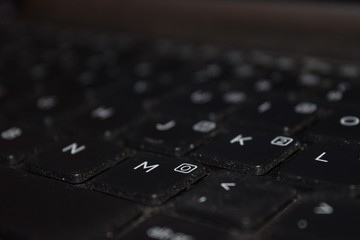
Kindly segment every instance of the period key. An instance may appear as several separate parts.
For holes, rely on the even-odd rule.
[[[152,205],[160,204],[167,200],[179,192],[183,190],[199,179],[204,176],[205,172],[201,166],[184,160],[153,154],[144,153],[135,156],[112,168],[96,179],[94,185],[94,189],[102,192],[136,201],[142,203]]]

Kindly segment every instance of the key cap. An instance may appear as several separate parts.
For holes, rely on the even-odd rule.
[[[131,89],[129,89],[134,95],[134,97],[146,100],[152,100],[159,99],[162,95],[167,94],[177,88],[176,83],[174,78],[175,78],[174,74],[170,72],[158,72],[155,76],[151,77],[146,77],[142,78],[136,77],[129,77],[136,79],[131,85]]]
[[[309,129],[308,138],[320,141],[323,140],[327,140],[341,142],[347,142],[360,143],[360,112],[356,111],[349,111],[345,112],[339,112],[334,114],[327,118],[321,120],[315,125]]]
[[[190,190],[179,197],[176,201],[176,208],[178,212],[192,217],[203,223],[207,222],[212,225],[226,228],[253,229],[260,226],[268,221],[295,197],[295,191],[288,188],[271,182],[264,179],[252,178],[226,171],[223,171],[218,174],[215,173],[203,180]]]
[[[118,228],[139,215],[139,211],[135,204],[99,193],[72,187],[56,181],[44,181],[48,179],[32,176],[26,176],[17,174],[14,170],[8,169],[0,169],[0,182],[7,183],[1,185],[0,197],[1,201],[0,208],[0,239],[59,240],[67,239],[72,240],[101,239],[112,234]]]
[[[72,123],[76,128],[77,132],[79,130],[87,133],[91,132],[107,136],[111,136],[115,135],[118,130],[120,131],[124,129],[137,117],[143,112],[138,102],[134,103],[130,102],[127,107],[125,103],[118,99],[118,102],[112,102],[100,104],[81,114],[73,119]]]
[[[217,126],[216,122],[205,120],[187,120],[174,117],[162,117],[150,119],[142,124],[128,131],[126,138],[128,144],[136,148],[140,147],[142,149],[159,153],[162,153],[176,156],[180,156],[184,155],[199,145],[217,130]]]
[[[354,107],[356,107],[358,102],[359,102],[359,97],[357,93],[358,93],[360,89],[359,85],[352,84],[354,83],[344,81],[339,83],[326,91],[320,93],[319,95],[325,100],[329,103],[334,104],[348,105]]]
[[[207,144],[197,150],[194,154],[195,159],[200,162],[206,164],[232,170],[253,175],[262,175],[268,172],[290,155],[298,148],[298,143],[295,139],[268,132],[261,132],[245,129],[234,128],[234,129],[213,139]]]
[[[107,142],[104,142],[91,139],[79,138],[73,138],[75,139],[70,139],[45,150],[34,157],[26,161],[26,166],[29,171],[57,179],[71,183],[80,183],[85,181],[122,160],[123,160],[126,154],[122,148]]]
[[[25,119],[29,119],[37,121],[42,124],[53,125],[55,121],[61,122],[61,117],[66,113],[73,111],[77,111],[80,106],[85,107],[85,99],[81,93],[68,91],[66,92],[56,91],[50,91],[46,93],[35,96],[31,96],[25,101],[23,100],[18,102],[17,105],[9,105],[9,111],[15,121],[22,121]]]
[[[354,240],[359,238],[360,231],[358,226],[360,210],[360,204],[357,200],[343,199],[306,199],[300,201],[286,212],[275,224],[269,227],[269,231],[273,232],[271,235],[287,237],[283,239],[308,239],[312,240],[323,239],[333,240],[342,239]],[[280,239],[275,237],[274,239]]]
[[[351,189],[359,187],[360,179],[359,173],[360,169],[360,164],[359,160],[360,154],[360,147],[343,144],[318,144],[313,144],[287,161],[279,172],[279,179],[286,181],[290,181],[298,184],[321,188],[326,187],[330,188]]]
[[[97,178],[94,184],[94,188],[99,191],[105,192],[113,195],[137,201],[145,204],[156,205],[161,203],[167,200],[203,176],[204,176],[204,172],[201,166],[185,161],[153,154],[140,154],[112,168]]]
[[[345,63],[340,66],[338,70],[339,72],[339,76],[345,79],[350,80],[358,79],[358,78],[360,75],[360,66],[356,63]]]
[[[121,239],[137,239],[135,240],[160,239],[198,240],[207,239],[233,239],[228,233],[208,227],[202,225],[197,223],[192,222],[178,218],[162,215],[155,215],[146,220],[139,225],[133,229]]]
[[[281,130],[284,134],[291,135],[299,131],[312,122],[316,119],[319,108],[317,104],[310,102],[303,102],[291,103],[286,100],[265,100],[265,101],[248,106],[244,110],[239,112],[239,114],[235,116],[235,122],[239,123],[248,124],[259,126],[264,126],[273,129],[277,130]]]
[[[246,91],[239,89],[231,89],[229,86],[228,89],[220,90],[221,86],[215,86],[201,89],[197,89],[189,93],[184,93],[171,99],[160,108],[165,113],[170,113],[174,115],[181,116],[189,116],[203,118],[208,118],[214,120],[221,118],[233,110],[233,108],[238,107],[244,104],[248,99]]]
[[[40,128],[33,126],[31,128],[22,124],[15,124],[13,125],[9,125],[5,127],[0,127],[0,162],[11,165],[16,164],[22,161],[25,157],[35,153],[41,149],[50,142],[55,140],[56,136],[52,137],[46,135],[46,129]]]

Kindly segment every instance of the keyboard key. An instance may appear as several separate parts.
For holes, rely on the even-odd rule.
[[[206,222],[215,226],[228,228],[249,229],[260,226],[268,221],[292,200],[295,196],[295,191],[288,188],[271,182],[264,179],[255,178],[251,178],[230,172],[223,171],[219,174],[213,174],[200,182],[200,183],[184,194],[179,197],[176,202],[176,208],[178,212],[192,217],[198,221],[204,223]]]
[[[110,143],[90,139],[80,138],[74,138],[47,149],[37,155],[33,158],[26,161],[26,166],[29,171],[71,183],[80,183],[85,181],[122,160],[126,154],[123,149]]]
[[[303,151],[297,154],[286,162],[280,170],[279,175],[280,180],[290,181],[298,184],[321,188],[325,187],[332,188],[336,187],[338,188],[353,189],[358,187],[360,183],[360,175],[358,174],[360,170],[360,164],[359,160],[360,154],[360,149],[358,146],[354,146],[343,144],[317,144],[313,144]]]
[[[95,182],[94,187],[96,190],[137,201],[146,204],[154,205],[162,203],[184,189],[204,175],[202,167],[192,163],[185,161],[153,154],[140,154],[122,163],[115,166],[108,171],[98,177]]]
[[[150,100],[154,100],[159,99],[162,95],[167,94],[176,88],[174,77],[175,78],[174,74],[170,72],[160,72],[155,75],[157,76],[141,78],[137,77],[129,77],[137,80],[131,83],[131,89],[129,89],[129,92],[132,92],[135,98],[137,98],[149,101]]]
[[[45,134],[43,133],[48,130],[31,126],[25,126],[22,124],[13,124],[15,125],[0,128],[0,162],[11,165],[16,164],[24,160],[26,156],[33,154],[38,151],[51,141],[55,141],[55,135],[53,139]]]
[[[169,100],[168,102],[164,103],[161,109],[164,113],[169,113],[173,114],[177,116],[187,116],[203,118],[208,118],[214,120],[220,119],[225,115],[231,112],[234,108],[243,105],[247,101],[248,97],[246,91],[239,89],[233,89],[228,86],[222,91],[220,86],[216,86],[200,89],[196,89],[189,93],[184,93]]]
[[[72,240],[101,239],[114,233],[116,229],[139,215],[139,211],[133,203],[88,190],[72,187],[56,181],[47,181],[49,179],[32,176],[17,175],[16,171],[0,169],[0,182],[7,183],[1,185],[0,197],[1,201],[0,208],[0,237],[1,239],[58,240]]]
[[[204,226],[200,224],[177,218],[163,215],[155,215],[146,220],[136,227],[121,239],[134,239],[138,240],[165,239],[193,240],[212,239],[224,239],[222,240],[232,239],[228,233]]]
[[[268,172],[290,155],[298,148],[298,142],[294,139],[289,137],[278,135],[268,132],[261,132],[236,128],[235,128],[213,139],[194,153],[196,160],[202,163],[223,168],[241,172],[253,175],[262,175]]]
[[[290,135],[295,133],[301,130],[306,126],[313,122],[316,119],[319,107],[317,104],[310,102],[303,102],[291,103],[286,100],[281,101],[281,100],[267,100],[262,102],[250,105],[236,115],[234,122],[241,123],[249,125],[264,126],[271,129],[280,130],[285,134]]]
[[[356,63],[346,63],[341,65],[338,70],[339,70],[339,75],[344,78],[347,79],[357,79],[360,75],[360,66]]]
[[[343,239],[354,240],[359,238],[360,232],[358,225],[360,212],[360,204],[357,200],[341,199],[324,199],[308,199],[299,201],[296,205],[291,208],[273,225],[269,227],[269,231],[272,231],[274,236],[285,236],[285,239],[293,239],[297,240],[304,239],[311,239],[309,240],[322,239],[334,240]],[[284,239],[282,238],[273,238],[276,239]]]
[[[205,120],[187,120],[174,117],[163,117],[161,118],[153,118],[134,128],[129,130],[127,136],[127,143],[135,148],[139,148],[150,151],[160,153],[177,156],[182,156],[201,144],[206,139],[217,131],[217,126],[216,122]]]
[[[66,94],[61,92],[49,92],[46,94],[42,94],[38,96],[34,96],[26,100],[26,102],[22,101],[18,104],[16,108],[12,110],[13,116],[15,119],[19,121],[30,118],[37,120],[41,120],[38,122],[52,123],[55,121],[56,117],[65,112],[68,112],[74,108],[79,108],[80,104],[84,103],[84,99],[80,96],[73,93],[67,92]]]
[[[325,119],[318,121],[318,123],[309,129],[309,135],[310,139],[319,140],[328,140],[342,142],[346,141],[347,142],[360,143],[360,112],[356,111],[350,111],[342,113],[336,113]]]
[[[72,121],[72,123],[76,128],[77,132],[79,130],[88,133],[90,132],[99,134],[103,134],[106,136],[111,136],[115,135],[118,130],[122,130],[126,128],[136,117],[140,115],[143,111],[139,105],[138,102],[134,103],[130,103],[126,106],[125,102],[118,101],[120,102],[114,102],[102,104],[96,106],[81,114]]]
[[[321,94],[325,97],[323,97],[327,102],[335,105],[336,104],[348,105],[349,106],[356,107],[360,99],[358,95],[359,89],[360,91],[360,87],[359,85],[355,85],[350,82],[346,82],[341,82],[339,83],[335,86],[324,93]]]

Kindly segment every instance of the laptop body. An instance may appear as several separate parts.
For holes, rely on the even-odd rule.
[[[3,145],[2,164],[3,200],[3,215],[0,226],[1,239],[197,239],[315,239],[332,238],[357,239],[359,233],[356,227],[359,217],[357,169],[359,153],[357,127],[359,123],[357,109],[358,6],[356,2],[242,1],[78,1],[20,1],[19,21],[9,27],[2,50],[3,89],[15,89],[13,97],[5,98],[1,133]]]

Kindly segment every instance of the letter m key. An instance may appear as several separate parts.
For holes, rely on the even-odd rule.
[[[62,149],[62,152],[66,152],[70,151],[71,154],[74,155],[86,149],[86,146],[85,145],[79,146],[78,147],[77,143],[73,143],[67,146]]]
[[[147,173],[153,170],[159,166],[159,164],[149,165],[148,166],[148,162],[146,161],[142,163],[135,167],[134,166],[134,170],[135,170],[141,167],[145,170],[146,170],[145,172]]]

